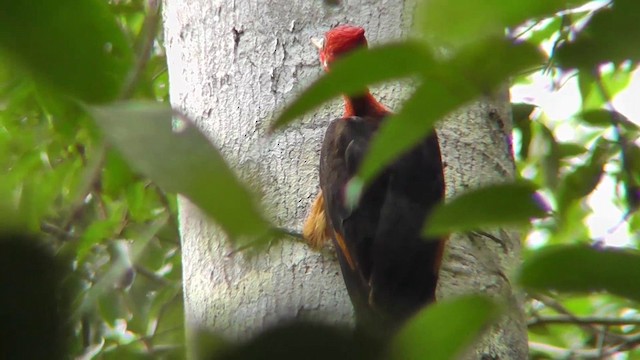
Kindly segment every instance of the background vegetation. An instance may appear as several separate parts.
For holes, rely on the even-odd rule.
[[[83,358],[183,358],[184,342],[179,238],[174,193],[182,193],[201,207],[234,238],[272,240],[277,233],[263,216],[258,200],[238,182],[217,151],[180,114],[172,124],[158,2],[138,0],[0,2],[0,166],[5,170],[0,180],[2,227],[36,235],[68,270],[63,283],[72,284],[70,354]],[[637,251],[640,225],[640,156],[638,119],[628,119],[616,111],[611,100],[626,87],[640,57],[640,4],[633,0],[589,1],[550,1],[490,2],[432,0],[420,7],[416,32],[430,37],[381,47],[351,56],[298,97],[273,124],[275,130],[342,91],[353,92],[371,83],[412,75],[424,82],[377,140],[358,180],[367,182],[393,154],[411,145],[441,116],[512,77],[515,83],[528,81],[531,72],[540,71],[558,84],[569,77],[578,77],[583,108],[565,121],[577,129],[576,141],[564,142],[557,139],[557,126],[531,105],[514,105],[517,166],[525,181],[480,190],[445,206],[425,231],[442,232],[515,224],[542,234],[543,242],[528,250],[518,279],[529,295],[528,310],[532,358],[600,358],[615,354],[620,358],[640,359],[640,318],[637,314],[640,287],[640,256]],[[471,340],[459,338],[461,333],[475,334],[500,311],[496,305],[484,298],[468,298],[440,304],[424,313],[397,337],[394,349],[400,354],[413,353],[434,342],[443,352],[431,357],[446,359]],[[592,238],[584,220],[592,213],[585,200],[605,176],[615,180],[615,196],[610,200],[627,214],[621,221],[629,228],[629,250],[614,250]],[[457,318],[466,320],[443,330],[441,319]],[[451,50],[445,58],[429,50],[444,46]],[[501,203],[493,213],[476,204]]]

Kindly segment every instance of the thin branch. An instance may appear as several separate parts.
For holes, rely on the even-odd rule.
[[[305,241],[305,239],[302,233],[296,230],[280,227],[275,229],[277,230],[277,231],[283,234],[293,238],[296,240],[301,241]]]
[[[587,325],[623,326],[626,325],[640,325],[640,318],[616,318],[592,316],[582,317],[567,315],[557,315],[553,316],[538,316],[528,321],[528,326],[531,327],[553,324],[564,324]]]
[[[134,267],[136,271],[136,272],[145,277],[160,285],[165,286],[171,285],[171,282],[162,277],[158,275],[154,272],[147,268],[141,265],[135,265]]]
[[[141,29],[137,43],[138,47],[135,65],[128,77],[125,85],[120,95],[120,99],[127,99],[132,97],[144,70],[150,58],[153,47],[158,30],[161,18],[160,13],[160,1],[153,0],[149,2],[149,7],[148,14]]]
[[[550,297],[542,295],[536,295],[532,297],[541,302],[546,306],[554,310],[560,314],[568,317],[574,320],[574,324],[578,326],[584,331],[590,334],[595,337],[601,334],[601,332],[597,325],[589,323],[581,323],[576,315],[572,313],[568,310],[561,304],[554,299]],[[605,336],[605,340],[609,343],[614,343],[626,340],[626,337],[617,334],[607,333]]]
[[[61,223],[60,228],[65,229],[69,227],[82,213],[88,204],[85,200],[89,194],[93,192],[100,179],[104,163],[106,157],[107,147],[104,142],[96,145],[96,149],[95,153],[91,159],[85,166],[83,178],[71,203],[69,212]]]

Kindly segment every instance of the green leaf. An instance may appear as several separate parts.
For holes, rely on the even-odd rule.
[[[533,254],[523,265],[518,276],[520,284],[531,291],[546,291],[553,290],[565,292],[582,293],[597,291],[605,291],[640,302],[640,287],[637,280],[640,276],[640,252],[609,248],[605,249],[598,249],[583,245],[569,245],[567,246],[555,246],[543,249]]]
[[[253,237],[265,235],[270,226],[263,216],[251,193],[243,186],[229,168],[220,154],[200,131],[194,125],[181,120],[176,129],[172,130],[171,109],[167,106],[156,103],[142,103],[130,102],[101,107],[91,107],[90,111],[109,142],[116,147],[133,168],[151,179],[166,191],[180,193],[188,198],[210,216],[233,238],[244,236]]]
[[[613,2],[613,7],[599,10],[582,31],[578,35],[576,40],[560,47],[554,57],[560,66],[567,68],[577,68],[589,70],[600,64],[607,62],[621,63],[626,60],[630,60],[634,62],[640,61],[640,29],[638,25],[640,10],[640,3],[634,0],[618,0]]]
[[[110,12],[106,2],[101,0],[85,0],[81,1],[67,0],[32,0],[28,1],[0,1],[0,50],[4,50],[17,64],[26,68],[37,78],[63,92],[88,102],[102,102],[113,100],[118,94],[132,63],[132,50],[113,16]]]
[[[77,308],[75,316],[79,316],[97,304],[98,299],[108,291],[112,290],[118,283],[125,273],[131,269],[131,265],[138,259],[146,246],[156,234],[167,222],[169,217],[167,213],[164,213],[148,226],[146,230],[133,244],[130,254],[124,249],[130,247],[123,241],[114,244],[117,250],[113,260],[109,268],[102,277],[79,298],[80,304]]]
[[[578,115],[583,121],[589,125],[599,127],[608,127],[612,126],[613,122],[612,114],[610,111],[602,109],[596,109],[592,110],[588,110],[583,112]]]
[[[437,43],[458,46],[492,36],[502,36],[505,28],[518,25],[529,19],[549,16],[559,11],[589,2],[587,0],[579,1],[555,0],[522,0],[515,2],[499,0],[491,0],[479,1],[471,0],[463,1],[431,0],[421,2],[422,6],[417,9],[418,18],[417,25],[422,34],[433,40]]]
[[[561,212],[574,202],[586,196],[592,192],[598,184],[603,174],[603,169],[608,157],[609,149],[605,141],[598,141],[591,151],[591,155],[587,162],[577,167],[563,177],[557,191],[556,199],[558,204],[559,212]]]
[[[530,117],[532,112],[537,108],[533,105],[521,103],[516,104],[512,104],[512,114],[514,127],[520,131],[521,137],[520,145],[516,152],[522,159],[527,159],[532,136],[531,125],[531,121]]]
[[[554,136],[552,131],[543,124],[539,122],[534,122],[532,123],[536,136],[534,144],[539,147],[540,165],[540,170],[542,170],[544,185],[552,189],[556,189],[558,182],[558,175],[560,167],[560,152],[559,145]]]
[[[588,151],[583,144],[568,142],[563,142],[558,144],[558,154],[560,158],[572,158],[585,153]]]
[[[438,303],[426,308],[409,321],[406,326],[402,329],[392,341],[390,347],[390,359],[414,359],[445,360],[455,359],[459,356],[480,336],[482,332],[492,321],[498,317],[500,310],[498,306],[487,298],[482,296],[472,295]]]
[[[428,218],[424,230],[425,235],[430,236],[444,235],[456,231],[468,231],[486,227],[495,227],[515,225],[525,225],[529,223],[531,218],[541,217],[545,215],[546,206],[541,201],[534,186],[530,183],[522,181],[513,183],[491,185],[486,187],[470,191],[459,196],[447,203],[439,205]]]
[[[93,246],[111,237],[116,234],[116,230],[120,228],[124,218],[124,214],[126,210],[125,205],[119,202],[109,207],[109,217],[102,220],[95,219],[87,228],[83,233],[78,243],[77,254],[77,258],[79,261],[83,261]]]
[[[515,44],[502,39],[492,39],[483,43],[463,50],[453,59],[436,67],[429,68],[429,72],[422,74],[423,83],[403,106],[399,112],[387,119],[371,142],[369,150],[359,170],[359,181],[369,182],[388,164],[413,147],[430,132],[436,121],[477,96],[494,90],[510,76],[529,67],[542,60],[539,51],[529,44]]]
[[[434,61],[431,55],[424,46],[416,42],[408,42],[389,44],[371,49],[362,49],[354,52],[332,64],[331,72],[327,73],[308,88],[292,103],[288,106],[271,126],[273,131],[286,125],[296,118],[332,99],[342,94],[355,94],[361,92],[369,85],[393,79],[414,75],[434,66]]]

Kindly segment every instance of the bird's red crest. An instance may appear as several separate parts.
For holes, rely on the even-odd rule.
[[[320,52],[320,60],[325,70],[328,69],[329,64],[342,55],[359,47],[367,47],[367,41],[365,35],[365,30],[361,27],[349,25],[341,25],[326,32],[324,40],[324,44]]]

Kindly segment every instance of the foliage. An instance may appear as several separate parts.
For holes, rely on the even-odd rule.
[[[1,2],[0,7],[0,47],[3,51],[0,55],[0,128],[1,166],[5,171],[0,179],[2,198],[3,229],[16,228],[36,235],[64,261],[72,291],[71,318],[74,335],[68,348],[73,356],[112,358],[154,358],[161,355],[182,354],[184,341],[182,300],[180,247],[176,219],[175,195],[166,193],[153,183],[135,173],[117,150],[104,142],[98,129],[83,110],[79,101],[92,103],[131,99],[168,102],[168,87],[164,51],[158,39],[159,9],[147,6],[142,0],[124,1],[108,5],[100,0],[78,2],[41,0],[29,2]]]
[[[215,148],[184,117],[172,124],[164,51],[158,34],[160,19],[157,3],[137,0],[83,2],[36,0],[0,2],[0,130],[1,166],[8,171],[0,178],[3,227],[37,235],[64,263],[74,288],[71,306],[73,333],[70,349],[72,356],[111,358],[183,357],[184,351],[180,252],[174,191],[187,196],[234,238],[268,240],[277,234],[250,191],[234,175]],[[585,135],[573,142],[559,141],[556,126],[532,105],[514,106],[518,169],[530,181],[493,187],[463,196],[440,209],[428,231],[458,231],[524,223],[554,249],[529,248],[519,278],[534,299],[528,304],[532,358],[556,358],[560,356],[600,357],[625,351],[630,359],[640,355],[640,321],[635,317],[640,286],[634,282],[638,252],[588,248],[599,240],[590,238],[584,219],[592,213],[586,199],[604,179],[613,179],[616,185],[615,205],[625,209],[629,233],[639,232],[640,156],[638,127],[614,108],[612,100],[626,86],[639,58],[637,17],[640,7],[634,0],[621,0],[582,7],[587,1],[522,0],[514,7],[507,2],[424,1],[418,9],[418,39],[358,52],[336,64],[335,69],[303,92],[274,122],[273,130],[279,130],[300,115],[343,92],[353,93],[368,85],[401,77],[417,78],[419,84],[412,96],[382,129],[350,190],[358,192],[382,167],[425,135],[439,118],[510,79],[524,83],[531,71],[542,71],[554,81],[571,76],[578,78],[583,109],[566,121]],[[460,352],[500,310],[487,299],[465,298],[442,303],[421,313],[393,341],[392,352],[414,355],[426,344],[438,342],[444,359]],[[470,337],[428,337],[444,330],[462,334],[461,325]],[[343,341],[339,331],[304,327],[306,331],[319,331]],[[470,205],[492,201],[502,206],[481,211]],[[551,204],[548,216],[541,220],[540,201]],[[450,50],[445,57],[432,49],[443,46]],[[462,319],[466,322],[444,324],[441,319]],[[637,237],[628,246],[637,249]],[[540,191],[535,196],[531,184]]]

